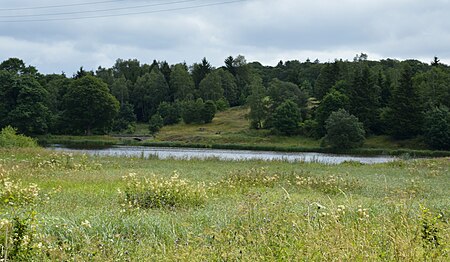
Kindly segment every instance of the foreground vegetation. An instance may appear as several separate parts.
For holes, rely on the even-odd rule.
[[[161,160],[157,159],[97,157],[56,153],[37,148],[31,149],[5,149],[0,149],[0,259],[15,260],[63,261],[67,260],[124,261],[203,261],[207,260],[232,261],[278,260],[373,261],[448,261],[450,249],[450,192],[447,187],[450,181],[449,159],[399,161],[385,164],[365,165],[351,162],[333,166],[314,163],[264,162],[260,161],[225,162],[214,159],[206,160]]]

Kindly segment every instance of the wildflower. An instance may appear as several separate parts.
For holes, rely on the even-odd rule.
[[[88,220],[84,220],[81,224],[82,227],[91,228],[92,227],[90,222]]]
[[[0,228],[3,228],[8,226],[12,223],[8,220],[6,219],[1,219],[0,222]]]

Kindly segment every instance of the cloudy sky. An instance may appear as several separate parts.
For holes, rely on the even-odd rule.
[[[117,58],[128,59],[135,58],[144,63],[151,63],[154,59],[167,61],[172,64],[184,61],[189,64],[200,61],[205,56],[213,66],[221,66],[226,56],[243,54],[248,61],[258,61],[266,65],[274,65],[280,60],[319,60],[325,62],[339,58],[352,60],[355,55],[362,52],[368,54],[370,59],[396,58],[400,60],[414,58],[429,63],[437,55],[445,64],[450,64],[450,0],[210,0],[115,0],[68,0],[64,1],[50,0],[0,0],[0,61],[13,57],[21,58],[28,64],[36,66],[42,73],[59,73],[63,71],[70,75],[82,66],[86,69],[95,69],[99,66],[111,67]]]

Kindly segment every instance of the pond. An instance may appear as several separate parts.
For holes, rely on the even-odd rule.
[[[72,149],[56,145],[49,147],[50,150],[70,152],[77,152],[91,155],[112,156],[139,157],[157,157],[161,159],[167,159],[171,158],[178,159],[205,159],[214,158],[222,160],[229,160],[233,161],[250,160],[277,161],[300,162],[316,162],[330,164],[338,164],[347,161],[353,161],[368,164],[391,162],[398,158],[390,156],[363,156],[343,155],[308,152],[296,153],[265,151],[237,150],[206,149],[186,148],[130,146],[117,146],[105,149]]]

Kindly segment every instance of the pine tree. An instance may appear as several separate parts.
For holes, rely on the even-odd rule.
[[[393,136],[398,139],[404,139],[413,137],[419,134],[422,128],[422,123],[423,119],[422,108],[417,90],[415,88],[412,81],[413,73],[412,69],[408,64],[404,64],[399,81],[398,85],[394,88],[390,102],[390,108],[387,114],[387,119],[388,129]]]
[[[350,101],[350,113],[356,116],[364,125],[366,132],[371,132],[376,129],[377,120],[379,103],[380,91],[377,86],[373,83],[369,67],[366,64],[361,67],[357,68],[355,72],[347,94],[348,94]]]

